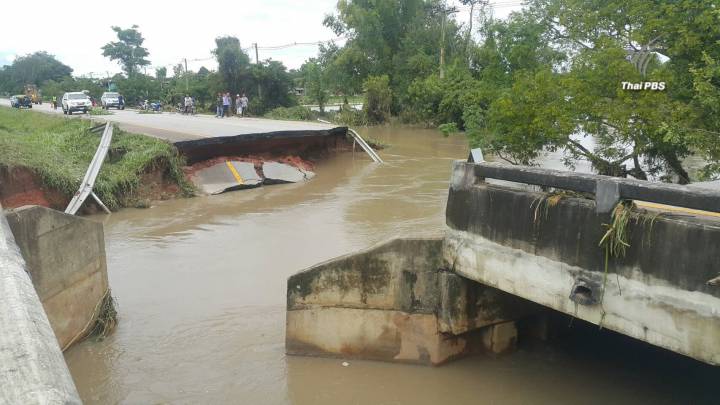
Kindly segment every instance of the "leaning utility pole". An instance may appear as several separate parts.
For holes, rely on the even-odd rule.
[[[439,13],[442,13],[441,24],[441,32],[440,55],[440,78],[443,79],[444,77],[445,52],[445,27],[447,16],[456,12],[457,12],[457,8],[451,8],[447,9],[441,9]]]
[[[185,77],[186,91],[186,93],[189,92],[188,73],[188,71],[187,58],[184,58]]]
[[[255,49],[256,63],[257,66],[260,67],[259,60],[258,45],[257,43],[253,43],[254,49]],[[262,90],[260,81],[258,81],[258,97],[261,98],[262,98]]]

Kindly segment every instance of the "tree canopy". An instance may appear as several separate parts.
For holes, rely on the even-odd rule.
[[[145,40],[135,24],[131,27],[126,29],[116,26],[111,27],[118,37],[118,41],[109,42],[101,48],[104,56],[119,63],[125,73],[129,76],[137,72],[139,67],[147,66],[151,63],[145,58],[149,56],[148,50],[142,46]]]
[[[39,86],[43,83],[49,80],[59,81],[69,77],[73,70],[68,66],[59,61],[53,56],[44,51],[41,51],[16,58],[11,65],[5,66],[0,69],[0,91],[11,93],[21,93],[26,84],[33,84]]]

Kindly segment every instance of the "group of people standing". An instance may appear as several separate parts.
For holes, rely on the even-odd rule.
[[[231,114],[231,108],[233,105],[233,101],[230,92],[217,93],[216,104],[217,109],[215,117],[222,118]],[[236,95],[234,102],[236,114],[241,117],[246,115],[249,101],[246,95],[243,93],[241,97],[240,93]]]

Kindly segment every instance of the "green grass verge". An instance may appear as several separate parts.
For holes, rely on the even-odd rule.
[[[89,114],[92,115],[112,115],[113,113],[100,107],[94,107],[93,109],[89,111]]]
[[[44,186],[59,191],[67,196],[72,196],[76,192],[100,141],[100,135],[87,132],[93,123],[87,120],[57,117],[41,113],[0,107],[0,166],[29,168],[39,176]],[[104,162],[93,191],[112,209],[120,208],[123,202],[140,184],[142,174],[157,169],[165,170],[168,178],[177,183],[185,194],[192,194],[192,186],[187,183],[181,169],[183,161],[171,144],[146,136],[124,132],[115,128],[108,160]]]

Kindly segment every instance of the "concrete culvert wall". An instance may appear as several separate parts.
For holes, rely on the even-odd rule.
[[[82,404],[47,317],[25,267],[25,263],[4,216],[0,215],[0,404]]]
[[[107,308],[112,305],[108,283],[103,227],[101,223],[38,206],[26,206],[7,212],[6,217],[27,265],[28,272],[49,320],[58,342],[63,350],[90,334],[96,327],[99,318],[104,324],[101,329],[107,335],[114,325],[114,308]]]

